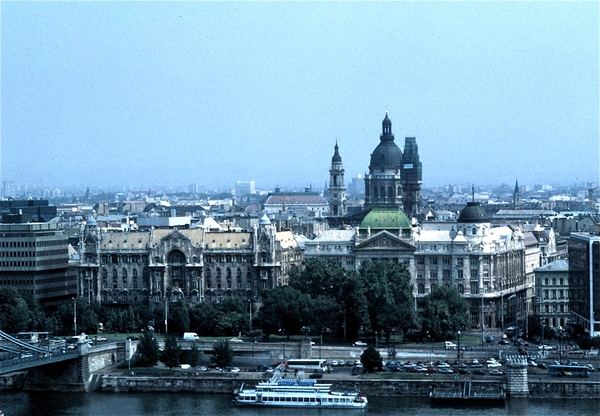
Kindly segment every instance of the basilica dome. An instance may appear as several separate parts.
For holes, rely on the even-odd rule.
[[[457,221],[459,223],[479,223],[490,222],[490,220],[479,202],[468,202],[466,207],[462,210]]]
[[[399,147],[395,144],[391,128],[391,122],[387,114],[386,115],[382,123],[382,133],[380,137],[380,142],[371,155],[370,165],[369,168],[372,173],[382,170],[391,169],[400,169],[403,159],[402,152]]]

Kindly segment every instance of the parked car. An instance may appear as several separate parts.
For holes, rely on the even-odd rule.
[[[460,366],[457,370],[458,373],[461,374],[469,374],[471,373],[468,369],[461,367]]]
[[[501,366],[501,364],[499,362],[495,361],[493,362],[488,362],[487,365],[488,368],[500,368]]]
[[[352,345],[357,346],[367,346],[367,344],[365,342],[361,341],[357,341]]]
[[[346,360],[345,364],[347,365],[345,366],[354,366],[355,364],[355,360]]]
[[[239,343],[244,342],[241,339],[237,338],[231,338],[229,342],[234,342]]]
[[[474,375],[483,376],[481,375],[485,375],[488,374],[484,371],[480,369],[477,369],[473,370],[472,374]]]
[[[333,367],[338,366],[338,364],[337,360],[332,360],[331,362],[331,366]]]
[[[454,372],[451,368],[445,367],[440,367],[442,368],[438,368],[438,373],[441,374],[453,374]]]
[[[494,340],[495,339],[494,336],[490,335],[486,335],[485,337],[485,341],[488,343],[492,343]]]
[[[482,368],[483,366],[483,364],[476,360],[473,360],[473,361],[470,366],[472,368]]]
[[[502,370],[496,369],[489,371],[490,376],[491,375],[503,375],[505,374]]]
[[[501,339],[499,342],[499,344],[504,345],[508,345],[509,343],[509,341],[505,338]]]

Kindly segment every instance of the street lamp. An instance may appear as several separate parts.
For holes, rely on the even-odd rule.
[[[76,302],[76,298],[72,298],[74,306],[74,335],[77,336],[77,326],[76,319],[77,315]]]
[[[501,298],[502,319],[502,334],[504,334],[504,295],[502,295]],[[507,302],[508,301],[515,298],[517,294],[513,294],[507,298]]]
[[[457,349],[457,361],[461,360],[460,359],[460,337],[461,333],[459,329],[457,332],[458,336]]]
[[[250,299],[248,300],[249,304],[249,328],[251,332],[252,330],[252,300]]]

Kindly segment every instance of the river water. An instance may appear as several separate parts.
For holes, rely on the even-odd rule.
[[[146,416],[181,416],[185,415],[206,416],[222,415],[233,416],[278,416],[284,414],[288,416],[303,414],[303,416],[333,416],[353,414],[370,415],[426,415],[430,416],[447,415],[473,416],[484,414],[488,416],[511,415],[537,415],[541,416],[560,415],[600,415],[600,400],[579,400],[509,399],[503,408],[431,408],[427,398],[404,398],[370,397],[366,410],[302,409],[283,410],[279,408],[245,408],[233,406],[230,395],[175,393],[50,393],[0,392],[0,410],[7,416],[60,416],[107,415],[130,416],[142,415]]]

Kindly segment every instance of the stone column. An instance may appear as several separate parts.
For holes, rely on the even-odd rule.
[[[507,361],[507,393],[509,397],[527,397],[529,394],[527,367],[527,359],[520,356],[511,355],[506,357]]]

